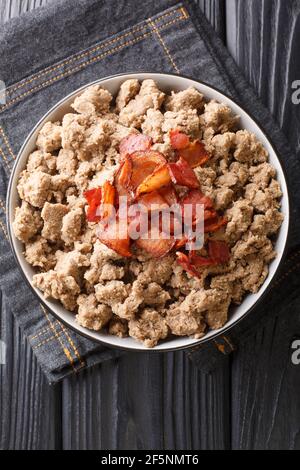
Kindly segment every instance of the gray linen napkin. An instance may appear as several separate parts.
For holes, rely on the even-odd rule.
[[[238,101],[255,116],[270,135],[282,158],[294,199],[290,244],[292,256],[279,274],[278,287],[259,310],[260,322],[263,313],[268,312],[271,300],[277,304],[280,297],[281,287],[293,295],[292,286],[300,271],[300,254],[297,250],[297,232],[299,228],[299,194],[297,190],[299,172],[298,161],[291,152],[284,137],[242,76],[226,50],[193,1],[178,2],[173,0],[134,2],[134,15],[131,1],[64,0],[7,23],[0,33],[0,78],[7,86],[6,104],[0,106],[0,257],[1,290],[4,301],[18,321],[50,383],[54,383],[82,369],[117,356],[122,352],[101,346],[69,330],[42,308],[22,278],[14,260],[8,243],[5,216],[5,202],[8,180],[17,153],[23,141],[34,125],[48,109],[67,94],[84,84],[111,74],[132,71],[162,71],[183,74],[202,80],[220,89]],[[188,353],[198,366],[208,370],[220,362],[220,357],[232,351],[237,338],[232,335]]]

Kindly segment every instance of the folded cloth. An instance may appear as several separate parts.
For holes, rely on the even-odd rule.
[[[71,374],[102,361],[118,356],[121,352],[101,346],[71,331],[44,310],[23,280],[14,260],[9,246],[5,222],[5,202],[8,180],[17,153],[30,130],[52,105],[77,88],[98,78],[117,73],[133,71],[146,71],[169,72],[187,75],[211,84],[235,99],[254,115],[274,141],[289,178],[289,187],[294,198],[293,219],[290,240],[292,259],[281,270],[278,287],[267,300],[277,303],[280,296],[279,284],[284,289],[293,287],[293,281],[299,273],[300,255],[297,250],[297,232],[299,225],[300,194],[297,190],[299,170],[298,162],[290,150],[284,137],[242,76],[228,53],[193,1],[178,2],[173,0],[134,2],[134,15],[131,1],[120,0],[116,2],[93,0],[63,0],[4,25],[0,34],[0,79],[6,84],[6,103],[0,106],[0,217],[1,289],[4,300],[18,321],[50,383],[54,383]],[[227,336],[208,348],[202,347],[189,353],[198,365],[209,369],[208,364],[215,365],[218,361],[219,351],[229,352],[234,348]],[[265,304],[258,310],[260,316],[271,307]]]

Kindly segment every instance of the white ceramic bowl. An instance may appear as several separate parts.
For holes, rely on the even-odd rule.
[[[245,315],[249,313],[267,291],[282,260],[286,245],[289,225],[289,203],[288,192],[285,177],[277,154],[269,139],[252,117],[233,101],[222,93],[208,85],[185,77],[170,74],[156,73],[132,73],[113,76],[95,81],[105,87],[115,96],[122,82],[129,78],[136,78],[140,80],[151,78],[155,80],[163,91],[170,92],[171,90],[180,91],[192,86],[199,90],[206,98],[220,101],[231,107],[233,113],[240,116],[240,123],[241,127],[253,132],[264,145],[269,153],[270,163],[277,169],[277,177],[281,185],[283,194],[282,201],[282,211],[285,218],[276,241],[277,258],[270,264],[268,277],[257,294],[248,294],[244,299],[241,305],[231,308],[229,320],[222,329],[208,332],[205,337],[199,340],[182,337],[175,337],[162,342],[150,351],[162,351],[188,348],[207,341],[223,333],[242,319]],[[77,95],[81,94],[83,90],[92,84],[87,85],[70,94],[53,107],[40,121],[31,132],[27,138],[18,155],[12,174],[9,186],[7,202],[8,218],[7,222],[12,248],[20,268],[32,289],[43,304],[61,321],[83,335],[99,342],[115,347],[133,350],[149,350],[140,343],[131,338],[121,339],[103,332],[95,332],[79,326],[75,321],[75,316],[64,308],[59,302],[52,300],[45,300],[42,293],[37,289],[33,287],[31,282],[34,270],[25,260],[23,253],[23,244],[17,240],[11,228],[14,217],[15,209],[19,204],[19,200],[17,192],[17,185],[20,172],[25,168],[29,154],[34,150],[38,132],[47,121],[58,121],[62,119],[63,115],[71,111],[70,105]]]

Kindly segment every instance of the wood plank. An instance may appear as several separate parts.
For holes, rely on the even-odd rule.
[[[194,2],[202,11],[205,15],[208,20],[222,39],[225,41],[226,23],[226,13],[225,0],[194,0]]]
[[[265,105],[269,109],[288,138],[288,139],[300,158],[300,106],[292,103],[292,81],[300,79],[300,57],[299,53],[300,31],[300,2],[292,0],[283,1],[279,0],[227,0],[226,16],[227,20],[227,46],[248,80],[255,89]]]
[[[7,309],[5,299],[0,296],[1,302],[0,338],[6,345],[6,364],[0,366],[0,445],[0,449],[25,450],[52,449],[60,447],[60,386],[51,387],[47,384],[43,374],[34,357],[31,348],[16,325],[12,312]]]
[[[77,378],[72,378],[63,382],[63,449],[98,449],[105,448],[122,450],[127,449],[185,449],[189,450],[208,449],[223,449],[229,447],[230,426],[229,419],[229,376],[227,367],[217,370],[210,375],[201,374],[192,364],[184,352],[161,354],[127,354],[117,361],[104,364],[85,372]]]
[[[12,18],[20,16],[22,14],[35,9],[48,3],[52,2],[57,0],[0,0],[0,24],[5,22]]]
[[[296,332],[300,332],[297,308],[286,305],[286,309],[280,317],[270,320],[266,326],[241,346],[239,352],[234,357],[232,371],[232,446],[237,449],[298,449],[300,445],[300,402],[297,398],[300,384],[299,367],[292,366],[290,345]],[[270,110],[299,155],[300,129],[299,125],[300,115],[300,108],[291,103],[291,82],[299,77],[300,63],[298,47],[300,36],[300,3],[290,0],[285,1],[273,0],[227,0],[227,45],[235,60],[264,103]]]

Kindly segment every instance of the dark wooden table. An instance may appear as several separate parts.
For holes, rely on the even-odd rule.
[[[11,314],[2,301],[0,337],[7,343],[7,364],[0,367],[1,378],[0,387],[0,449],[194,449],[300,449],[300,368],[291,364],[291,343],[295,335],[295,319],[291,317],[288,330],[281,331],[282,318],[273,316],[264,329],[258,329],[219,369],[208,375],[199,372],[183,352],[152,356],[148,355],[128,354],[118,360],[106,363],[54,387],[48,386],[30,348],[18,329]],[[300,154],[300,105],[291,104],[292,80],[300,80],[300,0],[197,0],[200,6],[228,48],[247,78],[288,136],[298,158]],[[0,24],[11,17],[55,0],[0,0]]]

